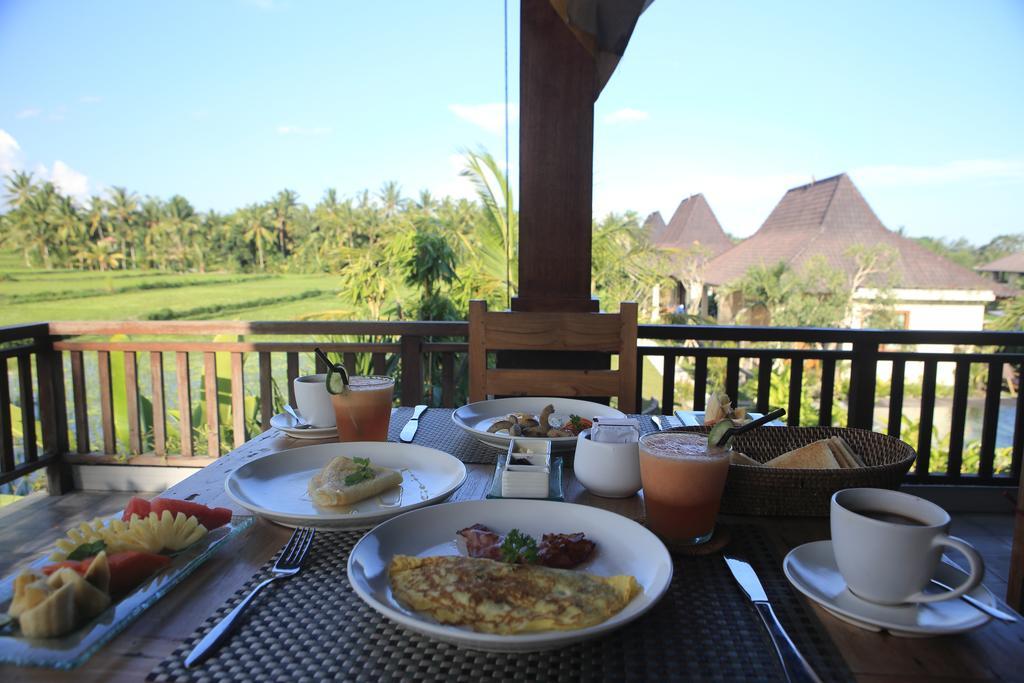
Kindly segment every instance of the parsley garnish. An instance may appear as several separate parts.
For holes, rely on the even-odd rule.
[[[82,544],[69,553],[67,557],[68,560],[82,560],[96,555],[100,552],[105,550],[107,544],[102,540],[98,540],[91,543]]]
[[[572,414],[569,418],[569,421],[574,429],[577,433],[585,429],[582,419],[579,415]]]
[[[353,457],[353,460],[356,464],[356,469],[353,473],[346,476],[344,481],[345,485],[350,486],[375,478],[375,472],[370,465],[370,460],[367,458]]]
[[[517,529],[512,529],[506,536],[500,547],[502,561],[508,563],[514,563],[536,564],[539,560],[536,540],[532,537],[521,532]]]

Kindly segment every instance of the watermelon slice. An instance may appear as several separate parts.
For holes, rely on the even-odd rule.
[[[122,521],[130,521],[132,514],[137,515],[141,518],[147,517],[151,510],[151,502],[145,499],[137,496],[131,498],[124,511],[122,517]]]
[[[229,508],[213,508],[197,503],[187,501],[165,498],[155,498],[151,503],[150,511],[161,517],[164,510],[169,510],[175,517],[179,511],[188,516],[195,516],[207,530],[212,530],[231,522],[232,512]]]
[[[110,585],[109,590],[111,595],[121,595],[127,593],[142,583],[151,576],[171,563],[171,557],[153,553],[130,551],[126,551],[107,556],[110,570]],[[65,561],[44,566],[42,572],[49,576],[62,567],[69,567],[78,573],[84,575],[94,558],[88,558],[80,561]]]

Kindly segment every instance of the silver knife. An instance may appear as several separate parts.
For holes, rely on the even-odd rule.
[[[425,405],[418,405],[414,408],[412,417],[403,428],[400,434],[400,439],[402,442],[409,443],[413,441],[415,435],[419,425],[419,418],[428,407]]]
[[[752,567],[749,563],[739,559],[726,556],[725,561],[731,573],[752,602],[770,635],[786,677],[789,682],[808,681],[819,683],[821,680],[797,649],[776,617],[762,585]]]

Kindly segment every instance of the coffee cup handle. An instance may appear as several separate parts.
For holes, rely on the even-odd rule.
[[[943,546],[952,548],[959,551],[967,560],[969,565],[969,575],[964,582],[953,590],[928,594],[921,592],[909,597],[907,601],[917,603],[930,603],[958,598],[972,590],[980,584],[984,577],[984,563],[977,551],[969,544],[961,539],[951,536],[937,536],[933,542],[933,546]]]

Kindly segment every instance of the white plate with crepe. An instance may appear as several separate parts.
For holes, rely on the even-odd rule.
[[[488,651],[523,652],[554,649],[604,635],[637,619],[653,607],[669,588],[673,572],[672,560],[663,543],[647,529],[624,516],[590,506],[540,500],[521,500],[509,499],[452,503],[416,510],[387,521],[365,535],[350,552],[347,570],[349,580],[355,591],[369,606],[401,626],[436,639],[472,649]],[[478,523],[504,534],[515,528],[539,540],[544,533],[583,533],[597,544],[593,557],[576,569],[597,576],[633,575],[642,589],[623,609],[600,624],[566,631],[547,631],[507,635],[478,632],[466,627],[440,624],[431,617],[408,609],[396,600],[389,585],[387,566],[395,555],[427,556],[460,554],[455,532]]]
[[[256,514],[279,524],[291,527],[308,526],[337,529],[370,527],[396,515],[444,500],[460,487],[467,475],[465,464],[447,453],[420,445],[386,442],[350,442],[313,445],[275,453],[248,462],[229,474],[225,481],[225,491],[234,502]],[[402,475],[401,485],[346,507],[322,507],[315,505],[308,492],[309,480],[339,455],[367,458],[375,466],[398,470]]]
[[[560,425],[569,419],[570,415],[577,415],[588,420],[598,417],[625,417],[624,413],[603,404],[575,399],[544,397],[516,397],[481,401],[463,406],[455,410],[452,415],[453,422],[469,434],[483,443],[503,449],[507,449],[511,438],[507,432],[495,433],[487,432],[490,427],[512,413],[523,413],[536,416],[549,404],[555,408],[550,420],[551,424]],[[550,438],[553,452],[574,451],[577,441],[577,436]]]

